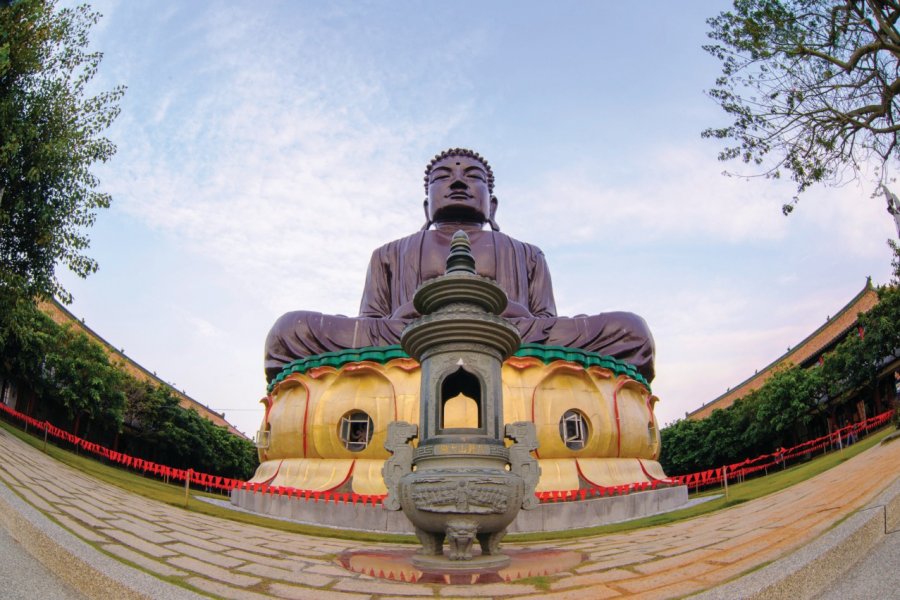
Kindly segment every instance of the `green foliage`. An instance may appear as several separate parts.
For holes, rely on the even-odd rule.
[[[182,408],[175,397],[168,388],[138,383],[129,396],[127,431],[125,452],[147,457],[156,462],[178,468],[186,469],[190,468],[218,475],[244,479],[251,477],[258,465],[256,449],[250,441],[229,433],[226,428],[217,426],[193,410]]]
[[[722,151],[719,158],[760,165],[767,177],[778,178],[785,170],[797,184],[798,194],[814,183],[840,183],[847,174],[857,175],[862,164],[872,160],[880,168],[879,177],[885,179],[884,167],[898,157],[897,137],[900,127],[895,98],[900,90],[900,31],[897,26],[900,9],[896,3],[876,0],[735,0],[733,9],[708,20],[712,44],[703,47],[722,63],[722,73],[708,93],[734,121],[726,127],[705,129],[702,136],[726,140],[734,144]],[[787,214],[797,201],[783,207]]]
[[[109,362],[108,356],[99,345],[89,339],[83,332],[74,330],[69,326],[56,326],[51,347],[45,356],[42,381],[45,397],[52,397],[65,412],[67,418],[80,424],[82,419],[117,432],[121,423],[125,400],[122,383],[124,374]],[[80,429],[76,434],[82,434]]]
[[[97,434],[115,434],[121,422],[125,398],[122,388],[123,375],[109,360],[105,352],[84,334],[69,327],[61,327],[40,311],[30,301],[13,294],[10,310],[0,321],[0,375],[28,384],[32,391],[45,401],[41,405],[42,415],[74,429],[75,423],[88,428],[93,424]],[[78,433],[87,431],[82,427]]]
[[[90,242],[83,230],[93,224],[97,209],[109,207],[110,196],[97,191],[98,179],[89,171],[93,164],[106,161],[115,153],[115,146],[101,134],[119,114],[118,102],[125,91],[122,87],[88,97],[86,87],[96,74],[102,54],[88,51],[88,32],[100,17],[86,6],[56,10],[55,0],[19,0],[0,9],[0,287],[17,289],[26,297],[55,295],[67,301],[69,296],[55,277],[54,266],[60,262],[82,278],[96,270],[97,264],[83,253]]]
[[[36,416],[88,439],[110,446],[118,443],[118,450],[143,458],[178,468],[189,468],[226,477],[245,479],[251,477],[258,465],[256,449],[250,441],[228,433],[226,428],[217,426],[194,411],[182,407],[170,388],[135,379],[109,360],[109,356],[99,344],[70,326],[60,326],[34,306],[33,302],[13,294],[16,302],[10,301],[0,319],[0,378],[14,380],[33,391],[39,399]]]
[[[806,370],[791,366],[777,371],[763,386],[737,401],[730,408],[714,410],[708,418],[697,421],[682,420],[662,430],[662,455],[660,460],[668,474],[680,474],[700,471],[741,461],[745,458],[769,452],[778,447],[792,445],[798,441],[796,432],[810,421],[818,409],[818,399],[823,395],[820,374],[817,369]]]
[[[122,450],[130,454],[144,457],[159,463],[182,469],[190,468],[213,474],[242,479],[246,479],[252,476],[258,464],[256,449],[250,441],[229,433],[226,428],[217,426],[193,410],[182,408],[170,388],[128,378],[124,428]]]
[[[900,287],[900,244],[898,244],[893,240],[888,239],[888,244],[891,249],[893,254],[892,261],[893,275],[891,283],[895,287]]]
[[[760,390],[756,408],[755,421],[768,429],[775,446],[790,446],[800,441],[794,435],[798,428],[805,427],[812,419],[822,393],[821,371],[817,368],[805,369],[791,367],[777,370]]]
[[[43,358],[51,345],[53,335],[52,320],[46,315],[37,310],[32,299],[24,297],[14,291],[0,288],[0,353],[0,373],[30,381],[39,381],[41,373]]]
[[[825,357],[822,365],[804,369],[794,366],[781,367],[759,388],[725,409],[715,409],[708,418],[696,421],[681,420],[661,430],[662,450],[660,461],[667,473],[673,475],[702,471],[774,451],[777,447],[790,447],[803,441],[807,425],[824,417],[828,400],[839,400],[847,395],[873,392],[877,377],[887,357],[896,356],[900,349],[900,287],[886,286],[878,289],[879,303],[868,312],[858,316],[858,322],[864,333],[862,337],[852,332]]]

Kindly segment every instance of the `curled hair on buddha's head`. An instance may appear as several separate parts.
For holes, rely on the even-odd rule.
[[[491,168],[487,160],[478,153],[472,150],[463,148],[450,148],[436,155],[425,168],[424,184],[426,195],[428,191],[429,176],[432,169],[438,162],[446,158],[456,156],[463,156],[475,159],[483,165],[487,173],[489,193],[493,194],[494,182],[494,176]]]

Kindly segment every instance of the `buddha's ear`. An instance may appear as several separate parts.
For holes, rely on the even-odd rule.
[[[432,223],[429,213],[428,199],[427,196],[423,203],[423,207],[425,216],[425,223],[421,229],[422,230],[428,230]]]
[[[492,230],[496,231],[500,231],[499,225],[495,222],[495,214],[497,209],[498,203],[497,197],[492,195],[490,199],[489,217],[488,220]]]

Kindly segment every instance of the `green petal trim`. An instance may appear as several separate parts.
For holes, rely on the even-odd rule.
[[[546,364],[559,359],[576,363],[585,368],[596,366],[608,369],[616,375],[625,375],[644,385],[649,392],[651,389],[649,383],[631,364],[613,357],[579,349],[559,346],[548,346],[539,344],[527,343],[521,346],[514,356],[521,357],[537,357]]]
[[[270,383],[267,388],[270,393],[282,380],[295,373],[304,373],[311,369],[323,366],[329,366],[337,369],[349,363],[368,361],[384,364],[394,359],[411,357],[398,345],[390,345],[329,352],[302,358],[289,363]],[[546,364],[554,361],[563,360],[576,363],[585,368],[597,366],[610,370],[616,375],[625,375],[642,384],[650,391],[650,385],[634,366],[613,357],[578,349],[559,346],[547,346],[539,344],[528,343],[521,346],[514,356],[519,357],[536,357]]]

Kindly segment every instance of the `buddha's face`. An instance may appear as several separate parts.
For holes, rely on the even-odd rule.
[[[492,217],[496,208],[496,199],[491,196],[488,183],[488,172],[479,160],[466,156],[449,156],[437,162],[432,168],[428,176],[428,197],[425,203],[425,209],[428,219],[433,222],[452,220],[472,221],[482,223]]]

